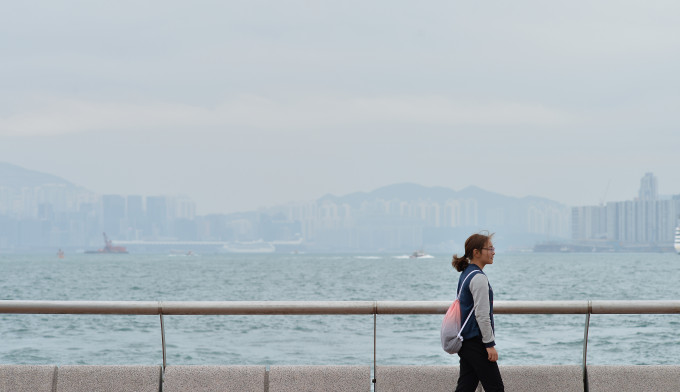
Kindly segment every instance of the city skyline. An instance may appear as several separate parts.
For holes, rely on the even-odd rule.
[[[572,207],[572,240],[583,243],[598,243],[602,246],[613,250],[617,247],[634,245],[646,247],[654,247],[654,249],[670,249],[675,239],[676,227],[680,227],[680,194],[665,199],[658,197],[658,179],[651,173],[647,173],[640,181],[639,196],[633,200],[611,202],[601,205]]]
[[[667,195],[680,193],[680,172],[676,167],[680,122],[676,109],[680,100],[680,26],[669,15],[680,13],[680,4],[654,0],[644,4],[580,0],[548,7],[538,0],[523,0],[505,4],[455,3],[438,0],[417,6],[409,2],[310,2],[304,1],[209,2],[198,7],[179,1],[148,1],[144,5],[43,1],[7,4],[0,18],[3,86],[0,96],[0,159],[37,171],[54,172],[100,194],[188,194],[197,202],[199,214],[246,211],[288,202],[376,189],[389,184],[412,183],[460,190],[472,185],[514,197],[533,195],[576,206],[630,198],[636,194],[639,184],[629,179],[651,171],[660,179],[658,193]]]
[[[13,249],[50,248],[55,246],[77,248],[99,242],[102,231],[119,240],[146,246],[157,244],[166,247],[177,241],[203,245],[253,243],[255,247],[268,246],[257,251],[274,251],[274,242],[280,247],[308,248],[313,251],[348,251],[405,250],[423,247],[445,252],[459,245],[456,241],[465,233],[488,229],[498,232],[499,249],[526,249],[541,243],[574,240],[587,247],[589,241],[595,241],[602,247],[661,246],[671,238],[675,227],[675,215],[680,212],[680,194],[664,197],[658,194],[659,180],[650,172],[641,177],[637,196],[625,201],[603,203],[597,206],[570,207],[556,201],[537,197],[516,198],[471,186],[458,191],[442,187],[428,187],[416,184],[394,184],[366,192],[357,192],[339,196],[327,195],[316,200],[292,202],[252,211],[228,214],[197,215],[197,204],[187,196],[156,195],[152,196],[109,194],[100,195],[76,186],[54,175],[35,172],[4,163],[0,165],[0,236],[0,248]]]
[[[62,177],[58,173],[38,172],[7,162],[0,161],[0,165],[4,164],[15,167],[21,171],[32,172],[33,177],[38,176],[43,176],[47,178],[54,178],[91,193],[97,197],[101,197],[111,195],[116,195],[126,197],[144,197],[142,198],[165,197],[187,200],[196,204],[193,207],[191,215],[198,215],[239,213],[270,209],[283,205],[310,202],[329,197],[343,197],[364,192],[365,191],[356,190],[341,194],[326,194],[315,197],[309,197],[297,200],[291,200],[260,207],[250,210],[246,210],[223,212],[198,213],[200,207],[190,193],[176,194],[163,194],[158,192],[149,194],[104,193],[99,192],[93,189],[74,183],[67,178]],[[608,202],[612,202],[641,199],[645,199],[645,195],[642,194],[642,189],[649,189],[647,198],[656,199],[656,198],[667,199],[679,194],[680,192],[668,194],[662,194],[658,192],[659,186],[658,177],[651,173],[646,173],[640,177],[638,188],[634,193],[627,198],[618,200],[600,200],[597,204],[582,205],[585,206],[594,206],[606,204]],[[447,187],[440,187],[448,190],[459,191],[472,187],[476,187],[488,192],[497,193],[504,196],[521,198],[532,197],[544,198],[571,207],[579,207],[564,202],[560,200],[549,199],[539,195],[533,195],[529,194],[517,196],[510,195],[502,192],[497,192],[482,188],[474,184],[458,189]],[[368,190],[369,193],[378,189],[401,184],[386,184]],[[404,184],[411,184],[426,187],[426,185],[412,182],[401,183]],[[630,183],[636,184],[635,180]],[[1,189],[4,184],[0,184]]]

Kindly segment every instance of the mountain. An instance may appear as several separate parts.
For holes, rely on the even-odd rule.
[[[421,200],[430,200],[440,202],[457,197],[454,190],[442,187],[426,187],[421,185],[410,183],[402,183],[400,184],[395,184],[382,187],[370,192],[355,192],[344,196],[326,195],[319,199],[319,201],[331,201],[340,204],[347,204],[353,207],[359,206],[362,202],[381,199],[386,200],[416,201]]]
[[[427,200],[440,203],[454,199],[473,199],[485,207],[498,207],[539,203],[557,206],[562,206],[561,203],[549,199],[533,196],[528,196],[521,198],[503,195],[474,186],[469,186],[459,191],[443,187],[428,187],[412,183],[400,183],[381,187],[369,192],[355,192],[343,196],[327,195],[322,197],[317,201],[331,201],[340,204],[347,204],[353,207],[358,207],[362,202],[378,200],[397,200],[410,202]]]
[[[451,248],[451,241],[461,242],[471,233],[486,230],[499,234],[495,237],[499,246],[506,249],[510,247],[528,248],[541,241],[557,238],[569,238],[570,207],[556,201],[536,196],[514,197],[488,191],[475,186],[469,186],[458,191],[443,187],[428,187],[411,183],[403,183],[381,187],[369,192],[357,192],[341,196],[327,195],[316,201],[349,205],[354,224],[361,226],[357,234],[346,235],[347,238],[370,238],[367,248],[393,248],[407,244],[440,251]],[[344,237],[334,234],[331,227],[326,244],[329,248],[343,241]],[[388,209],[375,208],[371,205],[377,201],[398,202]],[[420,234],[412,235],[414,229]],[[354,246],[348,243],[346,247]]]
[[[31,188],[49,184],[57,184],[69,187],[77,188],[77,186],[66,180],[57,176],[27,169],[4,162],[0,162],[0,187],[19,189],[26,187]]]

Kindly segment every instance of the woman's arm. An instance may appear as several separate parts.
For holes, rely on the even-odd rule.
[[[490,311],[488,278],[483,274],[479,273],[472,277],[469,286],[473,299],[473,309],[475,313],[475,317],[480,329],[483,343],[487,348],[495,346],[495,338],[491,324]]]

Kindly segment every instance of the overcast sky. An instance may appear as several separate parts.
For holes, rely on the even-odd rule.
[[[101,194],[185,194],[197,202],[198,213],[244,211],[291,201],[313,200],[327,193],[339,195],[401,182],[460,189],[471,185],[512,196],[538,195],[575,206],[634,198],[644,172],[657,175],[660,194],[680,194],[680,3],[676,1],[588,1],[550,2],[535,0],[497,1],[284,1],[58,1],[3,2],[0,13],[0,161],[54,174]]]

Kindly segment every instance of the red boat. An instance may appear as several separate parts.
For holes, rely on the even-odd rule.
[[[105,247],[94,251],[87,251],[84,253],[91,254],[127,254],[128,252],[125,247],[119,246],[113,246],[111,240],[107,237],[106,233],[103,233],[105,243]]]

